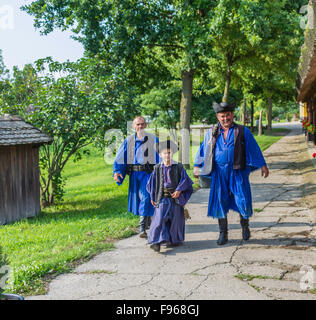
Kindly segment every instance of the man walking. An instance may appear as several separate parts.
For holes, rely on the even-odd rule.
[[[146,190],[146,185],[155,164],[159,163],[159,156],[154,147],[158,140],[158,138],[154,135],[145,131],[146,126],[146,122],[144,118],[138,115],[133,121],[133,128],[136,132],[125,139],[119,149],[113,164],[113,177],[119,186],[122,184],[126,175],[130,175],[129,183],[128,206],[128,211],[139,217],[139,233],[141,238],[147,238],[146,228],[148,228],[150,223],[150,218],[154,212],[154,207],[152,206],[150,196]]]
[[[197,153],[194,166],[193,173],[195,177],[202,176],[211,176],[211,182],[209,202],[207,215],[218,219],[220,234],[217,242],[219,246],[228,242],[228,227],[227,214],[230,209],[239,213],[243,240],[247,240],[250,238],[249,219],[253,214],[252,205],[252,199],[249,178],[250,173],[255,170],[261,168],[261,173],[264,178],[268,177],[269,171],[259,146],[258,145],[249,129],[234,122],[234,105],[223,102],[219,104],[214,103],[213,108],[216,113],[218,124],[213,128],[208,131]]]

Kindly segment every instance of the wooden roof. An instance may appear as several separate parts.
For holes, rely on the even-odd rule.
[[[48,143],[52,143],[53,139],[33,126],[27,123],[21,118],[17,116],[14,116],[6,114],[1,116],[0,117],[0,146],[20,145],[25,144],[35,144],[39,145]]]
[[[312,20],[308,23],[313,23],[313,26],[308,28],[305,33],[305,41],[303,45],[301,50],[301,54],[300,63],[298,69],[298,75],[296,85],[298,93],[297,101],[301,102],[305,102],[309,100],[316,92],[316,0],[310,0],[309,3],[313,10],[313,15]]]

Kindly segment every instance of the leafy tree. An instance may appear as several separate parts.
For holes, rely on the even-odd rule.
[[[40,81],[38,79],[37,70],[30,64],[26,64],[22,70],[20,70],[16,67],[13,67],[13,75],[8,77],[3,81],[3,85],[0,93],[2,98],[3,104],[3,108],[9,108],[11,113],[14,114],[22,113],[29,106],[30,102],[36,93],[37,91],[37,87],[41,85]]]
[[[8,71],[5,66],[2,55],[2,51],[0,48],[0,79],[3,78],[3,77]]]
[[[214,55],[209,61],[211,76],[219,89],[223,90],[223,101],[228,101],[231,84],[236,88],[246,86],[249,79],[255,79],[262,74],[265,75],[274,69],[276,73],[288,73],[293,70],[293,62],[297,63],[297,50],[299,43],[297,40],[299,33],[299,24],[298,13],[294,10],[293,6],[285,1],[268,1],[220,0],[217,5],[213,16],[209,23],[211,44],[213,48]]]
[[[92,142],[102,144],[106,130],[125,124],[127,120],[138,111],[133,102],[134,98],[128,88],[123,87],[123,81],[118,84],[112,76],[111,71],[107,65],[103,65],[92,59],[82,59],[75,63],[68,62],[64,63],[55,62],[50,58],[37,60],[33,68],[37,73],[36,78],[40,85],[36,85],[36,90],[26,104],[22,99],[19,109],[28,121],[54,138],[53,143],[49,146],[42,146],[40,156],[42,205],[46,206],[62,200],[63,194],[63,185],[62,172],[67,162],[72,156],[76,158],[80,157],[80,150]],[[12,89],[15,94],[16,78],[12,82]],[[10,113],[10,107],[6,108]],[[28,104],[33,105],[31,109]]]
[[[151,0],[147,1],[127,0],[118,0],[100,1],[94,0],[62,1],[48,0],[50,1],[37,0],[24,7],[27,12],[35,17],[35,25],[44,35],[57,28],[63,29],[71,28],[77,40],[82,43],[88,54],[97,54],[104,59],[111,59],[118,67],[122,69],[138,83],[145,83],[149,86],[164,78],[168,71],[165,66],[165,61],[176,64],[178,69],[177,79],[182,81],[180,108],[180,128],[189,129],[191,113],[193,81],[194,77],[207,68],[206,58],[210,49],[210,44],[207,35],[209,31],[208,21],[216,1],[204,0]],[[163,59],[157,59],[158,55]]]
[[[4,91],[7,85],[7,80],[9,72],[9,70],[7,70],[3,61],[2,52],[1,48],[0,51],[0,115],[3,111],[2,107],[4,102],[3,101],[2,94]]]
[[[177,124],[179,121],[180,115],[179,108],[179,104],[181,89],[180,83],[176,81],[174,82],[167,82],[163,88],[157,88],[153,89],[148,93],[141,95],[139,99],[142,110],[144,115],[150,116],[153,121],[153,125],[156,127],[164,127],[168,129],[173,129],[177,128]]]

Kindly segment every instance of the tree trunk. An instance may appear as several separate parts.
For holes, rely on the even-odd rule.
[[[229,66],[226,76],[226,80],[224,92],[222,100],[222,102],[228,102],[229,92],[230,92],[231,76],[231,71]]]
[[[233,56],[231,53],[227,53],[226,58],[227,65],[226,80],[225,86],[224,93],[222,100],[222,102],[228,102],[229,95],[231,82],[231,75],[232,73],[231,68],[233,64]]]
[[[186,71],[185,69],[182,73],[182,91],[180,109],[180,127],[181,141],[179,151],[179,161],[182,162],[185,168],[188,169],[190,168],[190,122],[191,114],[192,100],[193,82],[194,70]]]
[[[254,117],[254,104],[252,99],[251,104],[251,132],[255,131],[254,130],[254,121],[253,123]]]
[[[267,114],[268,126],[267,125],[268,130],[271,130],[272,128],[272,99],[270,96],[268,99],[268,106],[267,110],[268,108],[267,112],[268,110]]]
[[[258,136],[261,136],[262,134],[262,116],[263,112],[261,109],[259,119],[258,133]]]
[[[246,99],[244,99],[243,104],[242,113],[242,117],[241,121],[244,126],[246,125]]]

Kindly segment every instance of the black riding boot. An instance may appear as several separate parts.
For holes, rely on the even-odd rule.
[[[140,238],[144,238],[147,239],[146,227],[147,217],[145,216],[139,216],[139,234]]]
[[[146,220],[146,224],[145,228],[146,230],[150,229],[151,222],[151,218],[149,215]]]
[[[228,240],[228,223],[227,218],[223,218],[225,219],[218,219],[220,234],[218,239],[217,242],[218,245],[224,245]]]
[[[251,235],[249,227],[249,219],[244,219],[240,214],[240,222],[242,229],[242,236],[243,240],[247,241],[247,239],[248,241]]]

